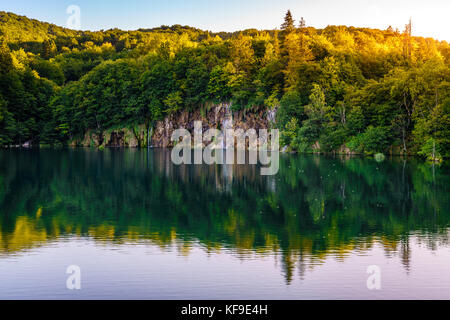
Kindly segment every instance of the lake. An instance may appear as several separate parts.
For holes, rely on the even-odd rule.
[[[279,173],[274,176],[262,176],[257,165],[172,165],[170,151],[162,149],[62,149],[20,150],[0,150],[0,299],[450,299],[450,168],[444,165],[436,166],[412,159],[394,158],[379,162],[372,159],[281,154]],[[72,265],[79,266],[81,289],[69,290],[66,285],[68,277],[67,268]],[[370,265],[378,268],[379,287],[369,291],[368,284]]]

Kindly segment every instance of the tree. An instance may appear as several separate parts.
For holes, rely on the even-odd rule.
[[[330,119],[330,114],[331,108],[327,106],[325,99],[325,95],[321,87],[317,84],[313,84],[313,88],[311,91],[310,100],[310,104],[305,106],[305,112],[309,119],[316,121],[321,124]]]
[[[235,71],[234,66],[230,63],[225,66],[215,66],[211,72],[207,90],[209,94],[211,99],[215,102],[229,102],[232,94],[230,84],[232,75]]]
[[[370,154],[381,153],[385,152],[389,145],[389,132],[386,128],[382,127],[377,127],[369,126],[364,133],[358,135],[352,138],[347,145],[351,150],[361,153]]]
[[[304,107],[301,103],[301,100],[297,91],[292,90],[285,93],[282,98],[280,102],[280,107],[277,113],[277,122],[280,127],[284,127],[291,118],[295,118],[300,121],[305,120]]]
[[[13,69],[13,63],[9,48],[6,42],[2,39],[0,39],[0,74],[5,74],[7,73]]]
[[[294,24],[294,20],[293,18],[290,10],[288,10],[286,14],[284,19],[284,23],[281,25],[281,29],[288,33],[292,32],[295,28]]]
[[[283,45],[284,62],[286,66],[284,70],[286,82],[285,84],[287,90],[294,87],[298,85],[299,79],[299,74],[298,70],[305,62],[313,60],[314,57],[308,44],[308,38],[303,34],[294,33],[290,33],[284,38]]]
[[[7,103],[0,94],[0,146],[8,145],[12,143],[14,138],[15,130],[15,125],[13,115],[8,111],[7,107]]]
[[[297,26],[303,30],[295,30],[294,20],[289,9],[280,30],[259,31],[255,29],[234,33],[213,33],[179,25],[162,27],[148,30],[124,31],[117,29],[94,32],[78,32],[34,21],[5,12],[0,20],[0,132],[2,144],[67,142],[91,131],[101,132],[124,127],[146,125],[148,130],[157,121],[181,111],[199,111],[213,103],[231,103],[234,109],[258,107],[277,108],[277,126],[291,138],[289,142],[295,150],[311,151],[311,146],[319,142],[321,150],[333,152],[350,141],[364,152],[373,152],[375,144],[402,149],[409,154],[418,154],[428,157],[440,153],[442,158],[450,158],[449,116],[450,46],[447,42],[412,36],[411,23],[407,25],[404,35],[392,31],[336,26],[329,26],[322,30],[307,27],[302,17]]]
[[[405,29],[403,33],[404,42],[403,45],[404,57],[410,60],[412,56],[412,38],[411,40],[412,32],[412,21],[410,17],[409,23],[405,25]]]
[[[30,63],[30,67],[37,71],[40,77],[44,77],[55,82],[55,83],[59,85],[63,85],[65,80],[64,74],[59,64],[54,62],[55,61],[44,60],[37,57],[37,58]]]
[[[241,33],[235,39],[230,40],[230,57],[232,60],[235,67],[238,72],[243,71],[249,74],[253,65],[255,61],[255,56],[250,37],[242,35]]]
[[[57,50],[56,44],[55,43],[53,39],[45,39],[42,45],[42,52],[41,54],[42,58],[47,59],[48,59],[54,56]]]
[[[299,23],[299,28],[305,28],[306,26],[306,22],[302,16]]]

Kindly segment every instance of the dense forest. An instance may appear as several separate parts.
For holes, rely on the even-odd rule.
[[[433,160],[450,158],[450,46],[447,42],[412,36],[411,22],[401,32],[390,27],[384,30],[329,25],[324,30],[307,27],[303,18],[297,24],[288,10],[280,30],[248,30],[232,33],[215,33],[178,25],[132,31],[112,30],[93,32],[72,30],[0,11],[0,145],[65,145],[88,130],[94,130],[99,134],[112,128],[133,128],[141,124],[149,128],[164,117],[181,111],[208,107],[221,102],[231,103],[234,109],[252,112],[253,108],[277,109],[276,124],[281,131],[282,144],[297,152],[341,152],[345,149],[356,153],[371,154],[380,152],[417,155]]]

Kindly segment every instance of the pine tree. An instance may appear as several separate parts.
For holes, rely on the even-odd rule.
[[[0,74],[5,74],[9,72],[13,67],[13,63],[9,48],[5,41],[2,39],[0,39]]]
[[[57,48],[54,41],[51,39],[45,39],[42,46],[42,58],[47,59],[48,59],[54,56],[57,50]]]
[[[404,33],[408,36],[410,37],[412,34],[412,20],[410,17],[409,23],[405,25],[405,29]]]
[[[293,31],[295,27],[294,26],[294,20],[290,11],[289,9],[286,14],[284,19],[284,23],[281,25],[281,29],[289,33]]]
[[[299,23],[299,28],[305,28],[306,26],[306,22],[302,16]]]
[[[405,27],[404,34],[403,32],[404,42],[403,46],[404,55],[407,59],[411,60],[412,54],[412,38],[411,40],[412,32],[412,19],[410,18],[409,22]]]

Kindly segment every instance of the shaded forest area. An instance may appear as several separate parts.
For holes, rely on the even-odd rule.
[[[216,103],[231,102],[234,109],[250,112],[255,108],[277,109],[276,125],[282,130],[282,144],[297,152],[351,152],[370,154],[381,152],[417,155],[434,160],[450,158],[450,45],[445,41],[412,36],[411,23],[401,32],[390,27],[384,30],[329,25],[324,30],[307,27],[303,18],[297,24],[288,11],[280,30],[248,30],[232,33],[215,33],[178,25],[132,31],[112,30],[93,32],[71,30],[10,13],[0,12],[0,145],[64,145],[92,130],[99,134],[114,128],[135,128],[142,124],[149,128],[166,116],[184,110],[207,109]]]

